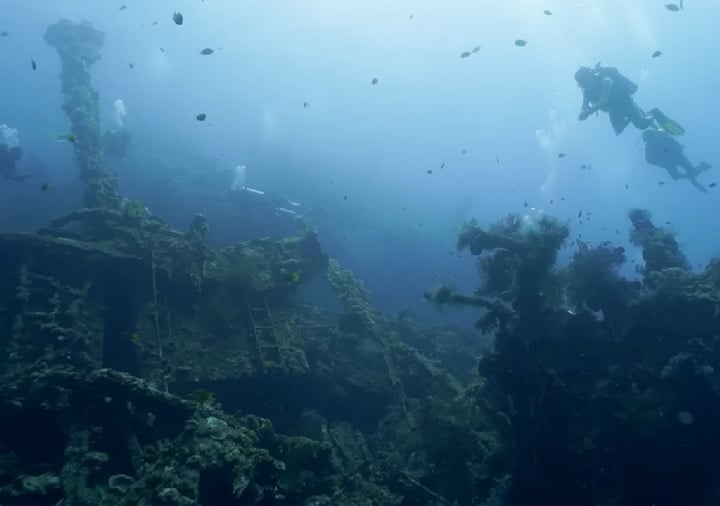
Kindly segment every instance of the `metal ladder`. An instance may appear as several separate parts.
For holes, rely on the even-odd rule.
[[[283,366],[283,357],[281,353],[276,331],[266,297],[262,295],[247,295],[247,305],[251,326],[250,330],[256,346],[258,358],[262,369],[265,371],[274,368],[279,368]]]

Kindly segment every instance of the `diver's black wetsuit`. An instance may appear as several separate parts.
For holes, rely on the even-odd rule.
[[[608,113],[612,127],[617,134],[621,134],[630,122],[638,129],[643,130],[651,126],[653,122],[653,118],[645,113],[635,102],[632,96],[637,90],[637,85],[618,71],[615,67],[595,66],[593,79],[583,85],[583,108],[590,107],[594,110],[601,110]],[[603,79],[612,79],[612,85],[609,95],[603,104],[598,105],[602,95]]]

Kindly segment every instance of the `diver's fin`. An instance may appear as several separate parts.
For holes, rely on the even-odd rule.
[[[695,177],[691,177],[689,178],[688,178],[691,184],[698,190],[704,193],[707,193],[707,189],[694,178]]]
[[[660,128],[669,134],[675,136],[679,136],[685,134],[685,129],[678,123],[667,116],[660,110],[657,108],[652,108],[649,112],[655,120]]]
[[[712,167],[709,163],[705,162],[700,162],[696,168],[694,174],[697,175],[703,172],[708,170]]]

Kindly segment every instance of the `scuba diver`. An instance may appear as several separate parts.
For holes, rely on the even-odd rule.
[[[662,129],[656,128],[649,128],[643,132],[643,139],[645,143],[645,157],[647,162],[652,165],[665,169],[673,179],[688,179],[695,188],[702,192],[707,192],[707,189],[697,181],[697,176],[701,173],[711,168],[710,164],[702,162],[695,166],[690,162],[684,153],[684,147],[669,133]],[[679,169],[684,170],[681,173]]]
[[[294,235],[304,225],[304,219],[300,212],[300,204],[278,197],[257,189],[245,186],[229,190],[227,198],[234,211],[233,214],[241,217],[231,225],[242,240],[248,240],[259,237],[286,237]]]
[[[302,206],[298,203],[269,193],[246,185],[246,166],[238,165],[230,173],[232,180],[227,196],[228,201],[242,218],[238,223],[245,237],[250,238],[272,235],[278,237],[293,235],[305,220],[301,214]]]
[[[230,194],[231,199],[242,206],[252,209],[257,212],[295,219],[299,218],[300,204],[280,197],[274,196],[264,191],[244,186],[239,188],[231,189]]]
[[[0,178],[7,180],[22,181],[30,177],[32,174],[18,174],[18,162],[23,158],[23,151],[19,146],[19,131],[2,123],[0,126]]]
[[[666,131],[674,135],[680,135],[685,132],[681,127],[656,108],[646,113],[635,103],[633,96],[638,89],[638,85],[622,74],[615,67],[603,66],[598,64],[593,68],[581,66],[575,74],[575,80],[583,92],[583,101],[578,120],[583,121],[593,113],[603,111],[608,113],[612,127],[618,136],[631,122],[637,129],[644,130],[652,126],[655,121]]]
[[[24,180],[32,176],[32,174],[18,174],[17,165],[21,158],[22,158],[23,152],[21,148],[17,146],[10,146],[6,144],[0,144],[0,178],[7,180],[11,180],[19,182]]]

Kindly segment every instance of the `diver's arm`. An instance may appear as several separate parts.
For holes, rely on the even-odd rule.
[[[602,78],[600,96],[594,106],[595,109],[598,109],[606,104],[611,92],[614,85],[613,79],[609,77]]]
[[[583,91],[583,102],[581,107],[581,111],[578,118],[581,121],[585,120],[593,111],[593,109],[590,105],[590,100],[586,91]]]
[[[590,110],[591,109],[590,104],[590,100],[587,92],[585,90],[583,93],[583,101],[581,109],[584,111],[586,110]]]

